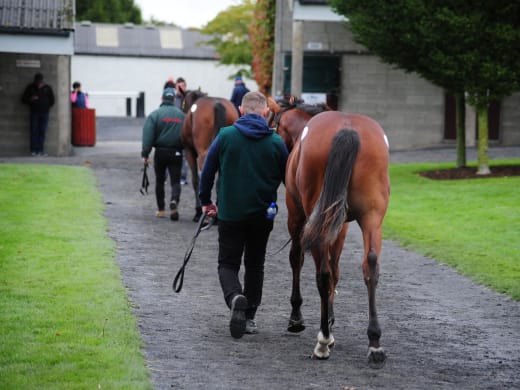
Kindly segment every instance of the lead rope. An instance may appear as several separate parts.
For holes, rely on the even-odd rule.
[[[267,257],[272,257],[276,255],[282,251],[291,241],[291,238],[289,238],[282,247],[277,250],[277,251],[269,253],[266,254]]]
[[[145,162],[142,170],[143,172],[142,180],[141,185],[140,193],[143,195],[147,194],[148,193],[149,181],[147,173],[148,164],[149,163]]]
[[[191,240],[190,244],[185,254],[183,263],[176,276],[174,280],[172,285],[172,289],[177,293],[179,293],[183,287],[183,283],[185,268],[190,258],[194,248],[196,240],[201,231],[207,230],[212,226],[214,222],[214,218],[210,218],[205,227],[204,224],[206,219],[207,213],[203,213],[200,219],[194,235]]]

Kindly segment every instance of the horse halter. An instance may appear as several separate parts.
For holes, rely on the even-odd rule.
[[[278,127],[279,127],[282,116],[285,112],[295,108],[297,107],[296,104],[294,104],[284,107],[276,114],[273,113],[274,117],[269,121],[274,121],[274,128],[276,133],[279,134]]]

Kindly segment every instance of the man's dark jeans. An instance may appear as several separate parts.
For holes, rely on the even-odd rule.
[[[273,228],[273,219],[267,219],[264,212],[244,220],[231,222],[219,220],[218,224],[219,236],[219,249],[218,274],[226,303],[230,308],[233,297],[238,294],[242,294],[248,299],[248,309],[246,313],[246,318],[253,319],[257,309],[261,302],[264,274],[264,267],[266,248],[269,236]],[[243,290],[238,275],[241,266],[242,254],[244,254],[244,287]]]
[[[49,113],[31,113],[30,118],[30,130],[31,134],[30,139],[30,147],[31,153],[40,154],[44,154],[44,145],[46,132],[48,124],[49,117]]]
[[[155,188],[156,198],[158,210],[165,210],[165,190],[166,172],[168,171],[171,189],[171,193],[170,202],[174,201],[179,204],[181,189],[180,180],[182,161],[182,153],[174,149],[166,148],[155,148],[154,163],[154,167],[156,179]]]

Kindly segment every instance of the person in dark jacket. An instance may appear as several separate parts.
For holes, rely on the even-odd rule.
[[[154,168],[156,179],[155,188],[157,207],[158,209],[156,213],[156,217],[166,217],[165,206],[165,193],[164,186],[166,179],[166,171],[168,171],[171,189],[170,206],[170,218],[173,222],[179,219],[178,209],[177,209],[180,198],[181,191],[180,180],[182,161],[182,152],[183,146],[181,142],[181,131],[185,115],[174,104],[175,89],[171,88],[166,88],[163,92],[161,105],[146,118],[142,134],[142,147],[141,156],[146,164],[149,162],[149,156],[153,148],[155,148],[154,157]]]
[[[43,73],[35,74],[33,82],[26,87],[22,97],[22,102],[28,105],[30,109],[30,149],[32,157],[38,155],[43,156],[47,155],[44,150],[45,138],[48,125],[50,108],[54,105],[55,101],[54,94],[52,88],[44,82]]]
[[[218,274],[226,304],[231,309],[230,330],[232,337],[239,338],[245,333],[252,334],[257,332],[255,317],[257,309],[261,302],[263,285],[265,256],[268,239],[273,227],[273,217],[269,217],[265,212],[277,198],[277,191],[280,183],[284,180],[288,151],[280,136],[270,129],[265,119],[268,109],[265,96],[259,92],[249,92],[244,96],[240,109],[242,116],[232,126],[221,128],[209,149],[201,175],[199,196],[203,210],[210,217],[218,217],[219,248],[218,261]],[[211,196],[217,170],[218,172],[218,207],[212,203]],[[238,277],[243,255],[245,268],[243,289]]]
[[[77,81],[73,83],[73,89],[71,93],[71,99],[72,107],[77,108],[89,108],[89,106],[88,95],[81,91],[81,83]]]
[[[239,108],[242,102],[243,97],[250,91],[245,85],[245,84],[240,76],[236,76],[238,77],[235,77],[235,84],[230,101],[234,104],[240,116],[240,112]]]

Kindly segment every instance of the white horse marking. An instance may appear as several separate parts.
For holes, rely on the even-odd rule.
[[[193,104],[191,107],[190,111],[193,113],[197,110],[197,104]]]
[[[325,338],[321,330],[320,330],[317,337],[318,341],[314,349],[313,354],[317,359],[326,359],[328,358],[330,354],[330,350],[329,346],[333,345],[335,341],[333,336],[332,333],[331,333],[329,338]]]
[[[301,136],[301,140],[302,140],[307,136],[308,132],[308,128],[309,127],[305,126],[302,132]]]

